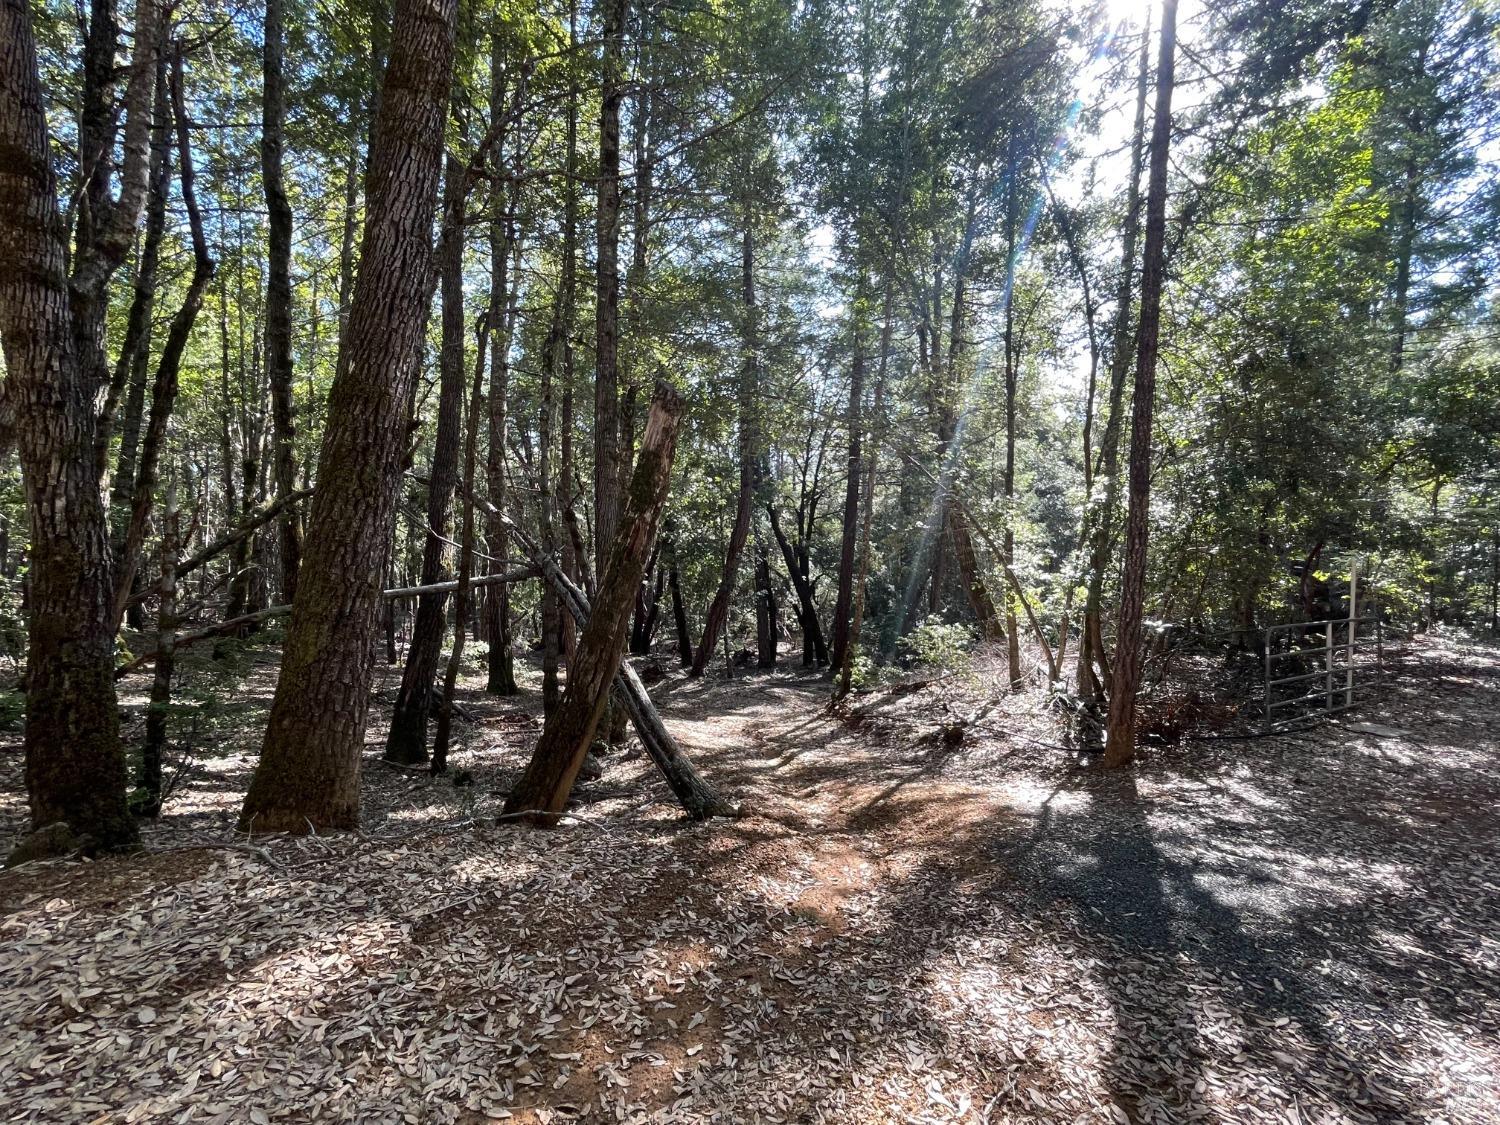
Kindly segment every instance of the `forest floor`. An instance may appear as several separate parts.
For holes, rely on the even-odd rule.
[[[693,683],[674,676],[654,690],[669,725],[709,777],[744,802],[742,820],[685,825],[641,756],[611,755],[603,779],[580,788],[578,816],[550,832],[492,820],[539,730],[534,697],[487,699],[472,680],[463,695],[477,717],[453,763],[476,778],[466,789],[376,764],[394,680],[384,682],[365,771],[367,827],[361,836],[243,839],[232,832],[275,673],[273,653],[250,654],[142,854],[31,865],[0,876],[0,1119],[8,1121],[424,1121],[1257,1122],[1495,1122],[1500,1110],[1500,652],[1450,640],[1413,644],[1376,704],[1334,723],[1270,739],[1194,741],[1148,750],[1136,769],[1111,775],[1079,767],[1036,691],[976,714],[994,690],[986,672],[861,697],[843,718],[827,714],[825,682],[788,671]],[[18,739],[0,744],[0,849],[24,826]],[[958,746],[941,736],[956,715],[970,720]],[[131,677],[127,702],[138,716],[145,679]]]

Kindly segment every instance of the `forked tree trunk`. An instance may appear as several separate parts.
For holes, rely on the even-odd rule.
[[[360,807],[359,778],[372,666],[373,635],[424,331],[431,272],[431,238],[441,166],[445,113],[451,80],[456,0],[395,0],[391,42],[368,177],[367,220],[345,347],[350,358],[331,390],[302,568],[262,754],[242,811],[241,830],[304,832],[357,827]]]
[[[26,777],[33,831],[63,823],[53,847],[129,848],[138,837],[126,803],[126,773],[114,688],[115,630],[108,520],[100,493],[94,408],[107,282],[125,258],[147,194],[151,103],[156,66],[158,11],[155,0],[138,0],[135,48],[124,106],[125,161],[119,176],[120,192],[104,230],[77,249],[72,278],[67,273],[68,245],[58,198],[32,22],[32,4],[8,0],[0,6],[0,183],[0,328],[7,370],[5,396],[23,472],[30,532]],[[113,37],[103,66],[113,67]]]
[[[505,812],[537,812],[542,821],[551,824],[562,811],[609,698],[611,684],[620,668],[634,592],[639,583],[666,497],[683,403],[677,393],[664,383],[657,386],[635,472],[599,584],[599,593],[582,633],[562,701],[547,723],[528,767],[506,801]]]
[[[282,166],[285,105],[283,71],[285,43],[282,0],[266,0],[263,42],[263,88],[261,150],[262,177],[268,212],[268,245],[265,320],[265,355],[272,410],[273,443],[272,464],[276,495],[284,497],[296,490],[291,322],[292,295],[290,269],[293,218],[283,182]],[[296,508],[287,507],[280,518],[281,583],[284,602],[293,602],[301,550],[301,528]]]
[[[777,662],[779,633],[778,606],[773,586],[769,555],[766,544],[758,538],[755,555],[755,578],[757,621],[757,666],[761,668],[773,668]]]
[[[1154,392],[1164,272],[1165,216],[1175,54],[1176,0],[1163,0],[1150,166],[1146,207],[1145,238],[1129,471],[1129,500],[1118,634],[1110,696],[1104,765],[1121,766],[1133,759],[1135,746],[1135,696],[1140,680],[1140,646],[1146,573]]]
[[[450,516],[459,467],[462,404],[464,388],[464,316],[461,266],[462,240],[450,239],[443,247],[443,258],[438,264],[442,308],[438,414],[428,486],[421,584],[440,583],[445,577]],[[441,592],[419,598],[410,644],[383,756],[385,761],[401,764],[419,764],[429,760],[426,742],[434,679],[438,671],[446,622],[447,596]],[[450,156],[446,164],[445,207],[451,212],[463,192],[463,165]]]

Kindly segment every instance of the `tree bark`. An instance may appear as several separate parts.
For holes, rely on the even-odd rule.
[[[421,583],[428,586],[442,581],[446,573],[450,513],[458,477],[464,383],[464,322],[461,239],[448,239],[441,247],[442,260],[437,263],[442,306],[438,413],[428,485]],[[447,595],[440,592],[423,595],[418,602],[411,640],[383,756],[387,762],[410,765],[428,762],[427,727],[433,699],[432,691],[446,628]],[[461,206],[464,172],[460,161],[449,155],[445,176],[445,210]]]
[[[443,129],[452,69],[456,0],[395,0],[391,44],[371,155],[365,230],[347,337],[348,364],[332,385],[298,592],[284,646],[283,662],[261,757],[241,814],[241,830],[297,832],[357,827],[360,807],[359,778],[371,673],[373,635],[421,349],[431,271],[431,237],[441,165]]]
[[[1132,283],[1140,221],[1139,184],[1144,155],[1145,114],[1149,85],[1150,30],[1143,34],[1138,72],[1135,118],[1122,247],[1121,268],[1115,299],[1108,412],[1093,478],[1106,480],[1103,498],[1087,497],[1080,539],[1089,552],[1086,592],[1075,679],[1077,695],[1093,702],[1101,697],[1102,679],[1109,679],[1108,660],[1104,650],[1100,608],[1104,573],[1108,566],[1115,511],[1119,494],[1118,451],[1122,423],[1124,386],[1130,363]]]
[[[843,666],[851,634],[851,613],[856,562],[861,486],[863,421],[862,414],[866,358],[863,350],[862,299],[864,286],[862,282],[856,289],[854,321],[854,342],[846,420],[848,439],[846,482],[836,600],[833,613],[831,668],[837,670]]]
[[[147,192],[151,103],[156,67],[158,12],[155,0],[139,0],[136,19],[137,37],[125,99],[125,165],[105,232],[77,250],[73,277],[67,276],[68,238],[59,209],[30,5],[23,0],[2,0],[0,12],[0,150],[8,155],[0,163],[0,327],[7,371],[5,393],[23,473],[30,530],[29,617],[27,670],[26,779],[33,830],[67,825],[57,846],[131,847],[138,838],[126,801],[127,778],[114,689],[115,627],[108,521],[99,486],[94,399],[102,350],[103,305],[108,281],[127,253]]]
[[[741,254],[743,331],[745,351],[739,390],[739,446],[740,476],[735,518],[726,550],[720,582],[706,614],[702,638],[694,656],[690,672],[693,677],[701,677],[705,672],[721,633],[726,630],[730,601],[737,585],[739,560],[749,534],[755,485],[755,466],[759,443],[754,413],[756,388],[758,381],[758,313],[754,280],[754,255],[753,218],[747,207],[744,219]]]
[[[515,218],[514,180],[503,186],[497,183],[492,192],[489,243],[492,279],[488,308],[492,350],[487,405],[486,485],[490,505],[485,518],[486,546],[491,574],[504,565],[508,549],[508,533],[502,516],[506,506],[505,447],[509,382],[509,359],[516,300],[516,271],[510,270],[510,255],[518,253]],[[518,690],[514,675],[508,584],[499,584],[488,590],[484,603],[488,670],[487,691],[499,695],[516,695]],[[492,114],[501,115],[506,83],[505,55],[499,35],[492,42],[490,65]],[[496,141],[496,165],[503,169],[505,160],[504,138]],[[513,92],[518,107],[525,90],[525,71]]]
[[[130,518],[122,544],[116,583],[114,621],[117,628],[129,602],[157,484],[158,470],[170,420],[175,407],[182,360],[217,264],[209,253],[194,186],[195,177],[183,88],[182,59],[180,51],[174,52],[171,68],[170,93],[178,140],[178,161],[181,192],[188,215],[194,254],[194,269],[186,296],[170,324],[153,383],[151,407],[136,473]]]
[[[290,270],[293,217],[282,178],[285,105],[283,72],[285,41],[282,0],[266,0],[263,42],[263,90],[260,152],[268,218],[267,288],[265,310],[265,357],[272,409],[273,469],[276,496],[286,497],[296,490],[294,402],[291,327],[292,292]],[[301,551],[301,530],[297,509],[288,506],[280,517],[281,584],[284,602],[293,602]]]
[[[470,612],[470,590],[474,564],[474,487],[476,475],[479,421],[484,403],[484,368],[488,346],[488,317],[482,315],[477,333],[475,370],[465,430],[462,487],[462,517],[459,541],[459,564],[455,594],[455,636],[445,670],[443,690],[439,708],[430,773],[435,777],[446,773],[455,695],[464,651]],[[450,156],[450,174],[456,164]]]
[[[763,540],[757,535],[755,566],[756,607],[757,613],[757,666],[761,668],[772,668],[776,665],[779,643],[778,607],[772,580],[769,553]]]
[[[692,666],[694,653],[687,618],[684,598],[682,594],[675,539],[668,521],[668,538],[665,548],[668,565],[668,587],[670,595],[680,664],[687,669]]]
[[[553,823],[564,808],[609,697],[611,683],[619,671],[633,599],[668,492],[672,462],[683,403],[675,391],[663,383],[657,387],[630,490],[599,583],[599,595],[588,616],[560,706],[548,720],[528,768],[506,801],[505,812],[537,812],[542,823]]]
[[[620,112],[624,82],[622,47],[629,0],[601,0],[603,47],[601,79],[600,152],[596,215],[596,353],[594,463],[595,535],[595,573],[602,577],[620,507],[619,389],[618,384],[620,183]]]
[[[1140,676],[1140,643],[1146,574],[1154,392],[1164,272],[1165,217],[1175,55],[1176,0],[1163,0],[1150,164],[1146,204],[1145,238],[1129,468],[1129,500],[1118,634],[1110,696],[1104,766],[1126,765],[1135,754],[1135,698]]]
[[[136,810],[142,815],[152,817],[159,815],[162,801],[163,773],[162,765],[166,747],[175,659],[176,598],[179,575],[177,564],[179,529],[175,485],[168,484],[160,547],[160,571],[158,589],[158,634],[152,683],[146,717],[139,786],[141,797],[136,803]]]

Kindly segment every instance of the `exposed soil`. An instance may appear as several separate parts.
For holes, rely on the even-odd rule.
[[[1375,707],[1284,737],[1183,742],[1150,751],[1133,771],[1111,775],[1080,767],[1038,692],[999,700],[987,674],[860,698],[848,714],[829,715],[825,682],[797,672],[693,683],[674,676],[653,690],[672,730],[707,775],[744,802],[743,820],[687,825],[639,753],[612,754],[603,779],[579,789],[576,816],[550,832],[492,821],[539,730],[534,695],[497,701],[469,680],[462,696],[478,718],[452,762],[475,777],[471,788],[376,764],[393,680],[373,721],[361,837],[244,840],[231,832],[276,670],[270,655],[252,656],[216,692],[238,702],[203,721],[196,758],[139,856],[31,865],[0,877],[0,1119],[19,1121],[610,1121],[1491,1122],[1500,1117],[1500,887],[1493,845],[1500,812],[1500,652],[1431,640],[1414,647]],[[24,825],[18,746],[0,746],[0,847]]]

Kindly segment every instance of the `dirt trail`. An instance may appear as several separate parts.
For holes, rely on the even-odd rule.
[[[1370,720],[1396,736],[1332,727],[1269,741],[1191,743],[1150,754],[1130,775],[1098,776],[1030,740],[1056,740],[1033,695],[1005,700],[951,745],[941,735],[955,717],[972,717],[989,689],[950,682],[866,701],[853,719],[827,715],[823,682],[797,673],[694,683],[674,678],[656,690],[671,728],[709,776],[744,800],[743,820],[685,826],[640,755],[612,756],[603,779],[579,790],[579,822],[550,833],[490,821],[536,733],[534,707],[467,692],[481,720],[454,761],[477,777],[470,789],[370,766],[366,838],[273,840],[225,848],[251,750],[235,742],[198,766],[165,822],[147,835],[156,853],[0,875],[0,1118],[11,1120],[683,1121],[1491,1122],[1500,1110],[1500,883],[1492,848],[1500,799],[1500,659],[1493,650],[1432,645],[1416,655]]]

